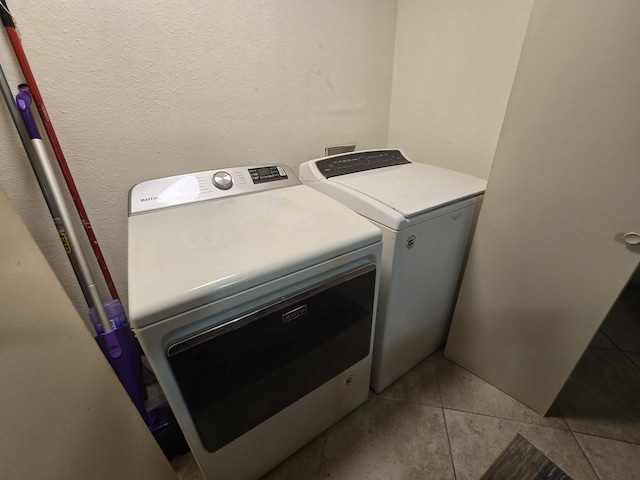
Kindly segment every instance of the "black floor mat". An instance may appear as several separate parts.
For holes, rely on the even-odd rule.
[[[480,480],[510,480],[514,479],[523,480],[572,480],[569,476],[519,434],[518,433],[507,447],[498,457],[481,478]]]

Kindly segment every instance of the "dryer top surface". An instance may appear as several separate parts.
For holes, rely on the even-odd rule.
[[[298,185],[190,204],[129,217],[129,315],[133,326],[138,328],[262,284],[378,242],[382,239],[379,229],[340,203],[304,185]]]

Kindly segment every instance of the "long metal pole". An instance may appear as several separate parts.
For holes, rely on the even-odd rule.
[[[96,285],[75,231],[64,197],[56,179],[54,171],[43,143],[31,110],[31,95],[26,85],[23,85],[17,97],[17,108],[20,113],[32,147],[34,169],[39,182],[43,187],[43,193],[53,215],[56,215],[63,234],[60,235],[77,277],[82,287],[90,307],[94,308],[97,314],[104,333],[114,331],[101,299]],[[7,84],[6,79],[2,71],[3,84]],[[7,89],[3,86],[3,92]]]
[[[110,293],[114,299],[120,299],[101,250],[76,186],[59,142],[29,63],[16,30],[14,20],[8,8],[6,0],[0,0],[0,18],[4,26],[15,54],[40,116],[48,138],[53,150],[77,211],[80,217],[85,231],[88,237],[95,256],[101,270]]]
[[[67,236],[64,225],[57,210],[56,205],[45,181],[45,177],[34,150],[28,133],[27,132],[19,110],[15,102],[9,85],[1,65],[0,66],[0,88],[14,123],[22,142],[24,148],[41,190],[59,235],[64,244],[66,240]],[[69,259],[77,279],[81,279],[80,267],[74,255],[68,255]],[[88,291],[83,282],[79,281],[79,284],[87,303],[91,308],[90,296]]]
[[[68,211],[63,195],[55,179],[55,174],[41,139],[33,139],[32,137],[31,142],[42,169],[43,176],[48,189],[51,193],[52,201],[59,213],[60,220],[66,233],[67,241],[66,249],[72,264],[77,265],[78,269],[76,273],[79,277],[79,281],[85,288],[89,298],[90,304],[95,309],[104,332],[109,332],[113,330],[89,267],[85,256],[82,250]]]

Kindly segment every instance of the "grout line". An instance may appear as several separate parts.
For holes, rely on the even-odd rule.
[[[620,348],[614,340],[602,329],[602,324],[601,326],[596,333],[600,333],[606,337],[617,350],[621,350]],[[606,316],[602,323],[603,325],[606,320]],[[602,348],[606,350],[610,350],[612,349]]]
[[[592,470],[596,478],[600,479],[598,480],[603,480],[598,473],[595,468],[586,452],[584,450],[581,444],[575,435],[576,432],[574,432],[570,430],[570,432],[575,441],[587,462],[590,467]]]
[[[453,472],[454,480],[457,480],[457,475],[455,461],[454,461],[452,449],[447,420],[444,407],[441,409],[447,440],[449,448],[450,459],[452,467]]]
[[[571,431],[570,427],[566,421],[566,419],[562,418],[566,424],[567,428],[561,428],[557,426],[551,425],[542,424],[524,420],[498,416],[489,414],[464,410],[457,408],[447,407],[443,407],[444,409],[456,412],[465,413],[471,415],[476,415],[500,420],[504,420],[543,428],[548,428],[566,432]],[[553,418],[551,417],[542,417],[545,418]]]
[[[631,351],[627,351],[623,350],[622,351],[630,362],[640,370],[640,365],[635,362],[631,357],[629,354],[633,354],[640,355],[640,353]]]
[[[438,391],[440,397],[441,409],[442,414],[445,428],[445,432],[447,437],[447,442],[449,447],[449,451],[452,468],[453,470],[454,480],[457,480],[456,466],[454,461],[451,443],[451,439],[449,433],[448,425],[442,395],[442,389],[441,389],[439,377],[437,365],[434,366],[435,374]]]
[[[429,407],[432,408],[439,408],[439,409],[443,408],[442,404],[436,405],[434,405],[417,401],[406,399],[400,399],[387,396],[380,394],[374,394],[375,397],[397,402],[401,402],[411,404]]]
[[[556,398],[552,404],[551,408],[555,407],[555,408],[559,415],[559,417],[562,421],[565,426],[567,431],[572,431],[570,423],[567,420],[566,416],[560,407],[560,406],[557,400],[560,395],[560,393],[556,396]]]
[[[325,447],[327,440],[327,433],[329,429],[327,429],[321,434],[323,435],[322,442],[321,451],[319,461],[317,466],[317,470],[314,475],[315,479],[319,479],[321,474],[322,468],[325,458]]]
[[[441,409],[444,408],[440,405],[431,405],[412,400],[395,398],[384,396],[377,394],[373,394],[376,398],[391,402],[402,403],[406,404],[413,405],[435,409]]]
[[[623,443],[629,445],[636,446],[640,446],[640,443],[636,443],[631,441],[608,437],[598,434],[575,430],[569,430],[573,434],[579,434],[593,437],[601,439],[610,441]]]

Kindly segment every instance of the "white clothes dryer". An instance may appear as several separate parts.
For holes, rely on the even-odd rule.
[[[339,201],[370,220],[383,231],[382,267],[371,384],[376,393],[381,391],[444,343],[447,336],[461,272],[486,186],[486,180],[435,166],[412,162],[399,150],[385,149],[364,151],[322,158],[306,162],[300,166],[299,177],[303,183]]]
[[[368,398],[382,233],[376,227],[341,204],[301,184],[290,169],[279,164],[192,173],[142,182],[131,189],[129,202],[129,316],[134,329],[200,468],[209,479],[257,479]]]

